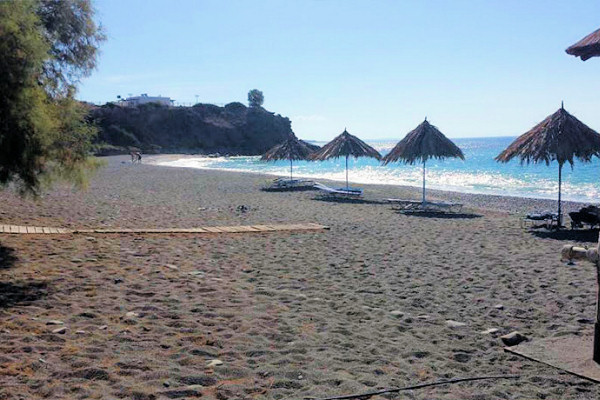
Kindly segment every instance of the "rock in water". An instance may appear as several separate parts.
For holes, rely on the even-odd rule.
[[[528,338],[517,331],[514,331],[506,335],[499,337],[506,346],[513,346],[518,345],[518,344],[528,340]]]

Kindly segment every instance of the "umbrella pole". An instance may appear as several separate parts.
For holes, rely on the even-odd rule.
[[[426,199],[425,193],[426,189],[426,162],[424,159],[423,164],[423,186],[422,201],[423,205],[425,205]]]
[[[293,161],[290,157],[290,180],[293,180],[292,171],[292,165]]]
[[[561,204],[561,195],[562,175],[562,163],[559,163],[559,172],[558,181],[559,179],[558,188],[558,229],[560,229],[562,225]]]
[[[348,159],[349,155],[346,155],[346,190],[349,190],[348,175]]]

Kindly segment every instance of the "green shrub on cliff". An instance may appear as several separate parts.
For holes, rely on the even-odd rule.
[[[256,89],[254,89],[248,92],[248,99],[249,107],[254,108],[258,108],[262,106],[264,102],[264,97],[263,92]]]

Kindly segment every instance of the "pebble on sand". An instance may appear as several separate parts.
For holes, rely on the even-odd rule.
[[[509,346],[513,346],[517,345],[522,342],[528,340],[528,338],[517,331],[514,331],[506,335],[500,337],[500,338],[505,345]]]
[[[166,264],[165,267],[170,269],[173,270],[179,270],[179,267],[175,266],[176,265]]]
[[[214,360],[209,360],[207,363],[207,367],[212,367],[219,366],[223,365],[223,362],[221,360],[217,359],[212,359]]]
[[[456,321],[452,320],[446,320],[446,325],[452,328],[454,328],[463,327],[467,325],[466,323]]]
[[[393,316],[400,317],[404,316],[405,313],[399,310],[394,310],[389,313]]]
[[[486,330],[479,332],[482,334],[493,334],[498,332],[500,330],[496,328],[490,328]]]
[[[63,321],[57,320],[51,320],[47,322],[46,325],[62,325],[64,324]]]
[[[62,327],[60,328],[55,329],[51,332],[57,334],[62,334],[66,333],[67,329],[66,327]]]
[[[494,308],[499,310],[503,310],[504,309],[504,305],[502,304],[498,304],[494,305]]]

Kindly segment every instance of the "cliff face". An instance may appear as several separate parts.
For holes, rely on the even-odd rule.
[[[110,105],[94,108],[91,112],[91,117],[100,129],[98,143],[112,145],[99,147],[111,148],[113,153],[127,151],[127,147],[136,147],[147,153],[165,152],[204,153],[217,153],[235,155],[259,155],[286,139],[291,133],[291,123],[289,119],[267,111],[262,108],[249,108],[242,104],[235,102],[222,107],[208,104],[198,104],[192,107],[167,107],[154,104],[149,104],[136,107],[123,107]],[[100,150],[100,155],[108,152]]]

